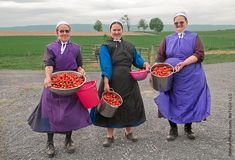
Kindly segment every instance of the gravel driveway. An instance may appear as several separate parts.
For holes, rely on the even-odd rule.
[[[217,159],[234,159],[235,151],[235,133],[235,70],[235,62],[231,63],[211,64],[203,66],[205,70],[212,97],[211,115],[205,122],[193,124],[193,130],[197,137],[194,141],[188,140],[183,134],[183,126],[179,125],[179,136],[174,142],[166,142],[166,137],[169,129],[167,120],[157,118],[157,111],[153,100],[159,93],[155,91],[151,88],[147,79],[139,82],[145,105],[147,120],[144,124],[134,129],[135,134],[137,134],[139,139],[138,143],[133,143],[126,140],[121,129],[116,130],[115,135],[115,143],[109,148],[102,147],[102,142],[105,136],[105,129],[94,126],[92,126],[73,132],[73,139],[77,148],[75,154],[69,154],[64,151],[63,146],[64,135],[58,134],[55,135],[56,156],[51,159],[62,160],[154,160],[165,159],[169,160],[196,159],[206,160]],[[0,95],[0,160],[35,160],[48,159],[44,153],[46,138],[46,134],[34,133],[27,124],[26,120],[39,101],[42,89],[42,84],[44,75],[42,71],[0,70],[0,84],[1,88]],[[89,80],[95,79],[99,81],[100,73],[87,73]]]

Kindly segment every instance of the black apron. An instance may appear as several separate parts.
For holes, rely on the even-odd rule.
[[[96,116],[95,125],[111,128],[117,128],[132,127],[141,124],[146,121],[145,111],[142,98],[140,92],[139,86],[137,81],[132,78],[130,74],[131,68],[133,61],[134,50],[134,46],[128,42],[122,40],[121,42],[114,42],[110,40],[110,41],[103,45],[107,45],[111,56],[112,62],[112,78],[109,82],[110,88],[113,88],[115,92],[121,95],[123,99],[123,103],[117,110],[112,118],[108,118],[104,117],[97,112],[96,111]],[[102,77],[99,87],[99,96],[101,97],[104,90],[104,82]]]

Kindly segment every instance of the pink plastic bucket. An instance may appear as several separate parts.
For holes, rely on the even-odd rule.
[[[100,102],[96,85],[96,81],[94,79],[93,81],[89,81],[84,83],[77,92],[76,92],[79,97],[79,98],[81,102],[85,108],[92,108],[97,106]]]

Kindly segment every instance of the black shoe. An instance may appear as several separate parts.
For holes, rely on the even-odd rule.
[[[185,129],[185,135],[186,135],[188,139],[194,140],[196,138],[194,132],[191,131],[191,129]]]
[[[114,142],[114,137],[106,137],[105,141],[103,143],[103,147],[110,147],[113,142]]]
[[[178,132],[177,128],[171,128],[170,131],[169,135],[167,137],[167,141],[174,141],[178,136]]]
[[[137,137],[132,134],[134,133],[127,133],[129,134],[125,133],[125,137],[129,140],[133,142],[137,142],[138,141]]]
[[[68,153],[74,153],[75,151],[75,147],[73,141],[71,139],[67,140],[69,139],[65,139],[65,148]]]
[[[47,142],[46,148],[46,152],[49,158],[50,158],[54,157],[55,153],[55,148],[53,142]]]

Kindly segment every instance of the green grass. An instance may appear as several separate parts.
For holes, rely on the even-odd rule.
[[[43,69],[42,58],[42,56],[34,55],[32,56],[13,56],[15,57],[5,56],[0,58],[0,69],[30,69],[34,70]]]
[[[225,31],[220,31],[202,32],[198,32],[206,50],[226,50],[231,49],[229,50],[235,49],[235,30],[223,30]]]
[[[56,40],[56,36],[0,36],[0,69],[42,69],[42,61],[44,50],[46,49],[46,45]],[[222,31],[198,32],[203,43],[206,51],[215,50],[235,50],[235,30],[225,30]],[[133,43],[136,47],[151,48],[153,44],[155,49],[152,53],[156,53],[157,47],[166,35],[173,33],[171,32],[165,32],[158,34],[152,34],[137,36],[124,36],[124,39],[129,41]],[[83,53],[83,57],[88,57],[88,59],[94,59],[94,55],[92,53],[92,44],[101,44],[104,40],[105,36],[74,36],[70,38],[72,41],[81,45]],[[212,63],[235,62],[235,54],[226,54],[224,55],[206,55],[204,62],[205,64]],[[99,68],[94,64],[89,65],[85,64],[86,69],[90,71]],[[146,59],[147,55],[142,55]]]

